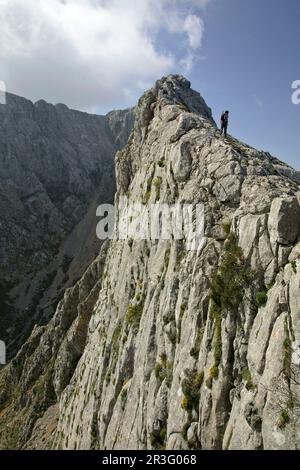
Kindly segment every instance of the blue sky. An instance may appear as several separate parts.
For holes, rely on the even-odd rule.
[[[191,80],[193,88],[199,90],[212,110],[217,123],[223,109],[230,109],[230,133],[257,148],[267,150],[300,170],[299,133],[300,107],[292,104],[292,82],[300,79],[300,0],[65,0],[0,0],[0,80],[5,82],[7,90],[35,101],[44,99],[52,103],[62,102],[73,108],[88,112],[105,113],[112,109],[134,106],[141,94],[162,76],[171,73],[182,73]]]
[[[235,136],[256,147],[269,151],[300,170],[300,105],[296,106],[291,101],[291,85],[293,81],[300,78],[300,0],[224,0],[215,0],[204,13],[205,33],[202,46],[197,63],[189,76],[194,88],[198,89],[212,108],[215,118],[219,118],[221,112],[224,108],[231,110],[230,132]]]

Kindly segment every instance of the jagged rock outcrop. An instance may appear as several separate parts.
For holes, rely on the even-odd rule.
[[[10,355],[21,345],[35,322],[44,323],[49,320],[64,290],[80,277],[99,251],[100,244],[95,235],[95,213],[97,205],[102,202],[113,202],[115,191],[114,158],[116,151],[124,145],[133,127],[134,115],[133,110],[115,111],[106,116],[97,116],[72,110],[61,104],[54,106],[41,100],[33,105],[29,100],[7,93],[6,104],[0,105],[0,259],[1,263],[0,286],[1,295],[0,306],[0,338],[6,341]]]
[[[185,239],[153,240],[115,239],[106,243],[100,257],[87,273],[75,287],[67,292],[49,326],[35,331],[10,366],[1,372],[0,413],[1,444],[7,448],[7,435],[14,435],[14,446],[24,448],[85,449],[188,449],[300,449],[299,407],[300,391],[296,381],[300,360],[299,284],[300,280],[299,174],[269,154],[255,149],[230,137],[224,141],[214,123],[210,111],[198,93],[191,91],[189,82],[180,76],[170,76],[162,79],[138,101],[135,126],[127,145],[116,157],[117,183],[116,205],[125,194],[130,203],[140,203],[146,208],[155,203],[204,204],[205,238],[197,251],[188,250]]]

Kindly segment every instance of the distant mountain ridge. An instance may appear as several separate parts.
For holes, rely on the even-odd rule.
[[[115,191],[114,159],[116,151],[126,143],[134,121],[134,110],[114,111],[107,116],[92,115],[70,109],[64,104],[53,105],[40,100],[34,104],[27,99],[6,93],[6,105],[0,105],[0,261],[1,265],[0,280],[0,338],[7,341],[10,350],[21,330],[26,329],[26,323],[30,318],[29,330],[38,317],[49,318],[53,312],[51,305],[69,283],[80,276],[99,250],[100,246],[95,237],[96,207],[99,202],[112,202]],[[79,230],[78,225],[90,212],[89,223],[85,220],[85,229]],[[78,255],[85,245],[85,255],[78,259]],[[73,234],[72,243],[66,241]],[[73,232],[77,226],[76,237]],[[90,230],[87,234],[87,224]]]

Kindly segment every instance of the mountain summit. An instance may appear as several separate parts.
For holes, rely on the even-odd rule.
[[[204,242],[197,251],[188,250],[184,239],[152,240],[109,240],[79,282],[66,292],[49,324],[35,329],[14,360],[0,374],[0,406],[1,444],[3,448],[104,449],[295,449],[300,446],[298,404],[300,395],[297,379],[300,349],[299,296],[300,270],[300,236],[299,173],[269,154],[255,149],[233,138],[223,139],[212,118],[211,112],[200,95],[192,90],[188,81],[179,75],[162,78],[140,99],[136,111],[136,122],[128,143],[116,156],[117,189],[115,204],[125,195],[130,204],[141,204],[146,210],[153,204],[204,206]]]
[[[204,100],[198,92],[191,89],[191,84],[187,79],[180,75],[170,75],[159,80],[155,83],[154,87],[144,94],[139,101],[137,109],[137,120],[142,125],[146,118],[148,109],[152,107],[153,108],[154,103],[159,102],[161,107],[169,105],[180,105],[188,111],[194,113],[198,114],[205,118],[210,119],[213,123],[211,109],[207,106]]]

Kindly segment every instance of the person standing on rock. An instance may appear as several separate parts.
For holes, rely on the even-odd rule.
[[[227,133],[229,118],[229,111],[226,111],[222,113],[221,118],[221,134],[222,136],[224,131],[224,136],[227,137]]]

